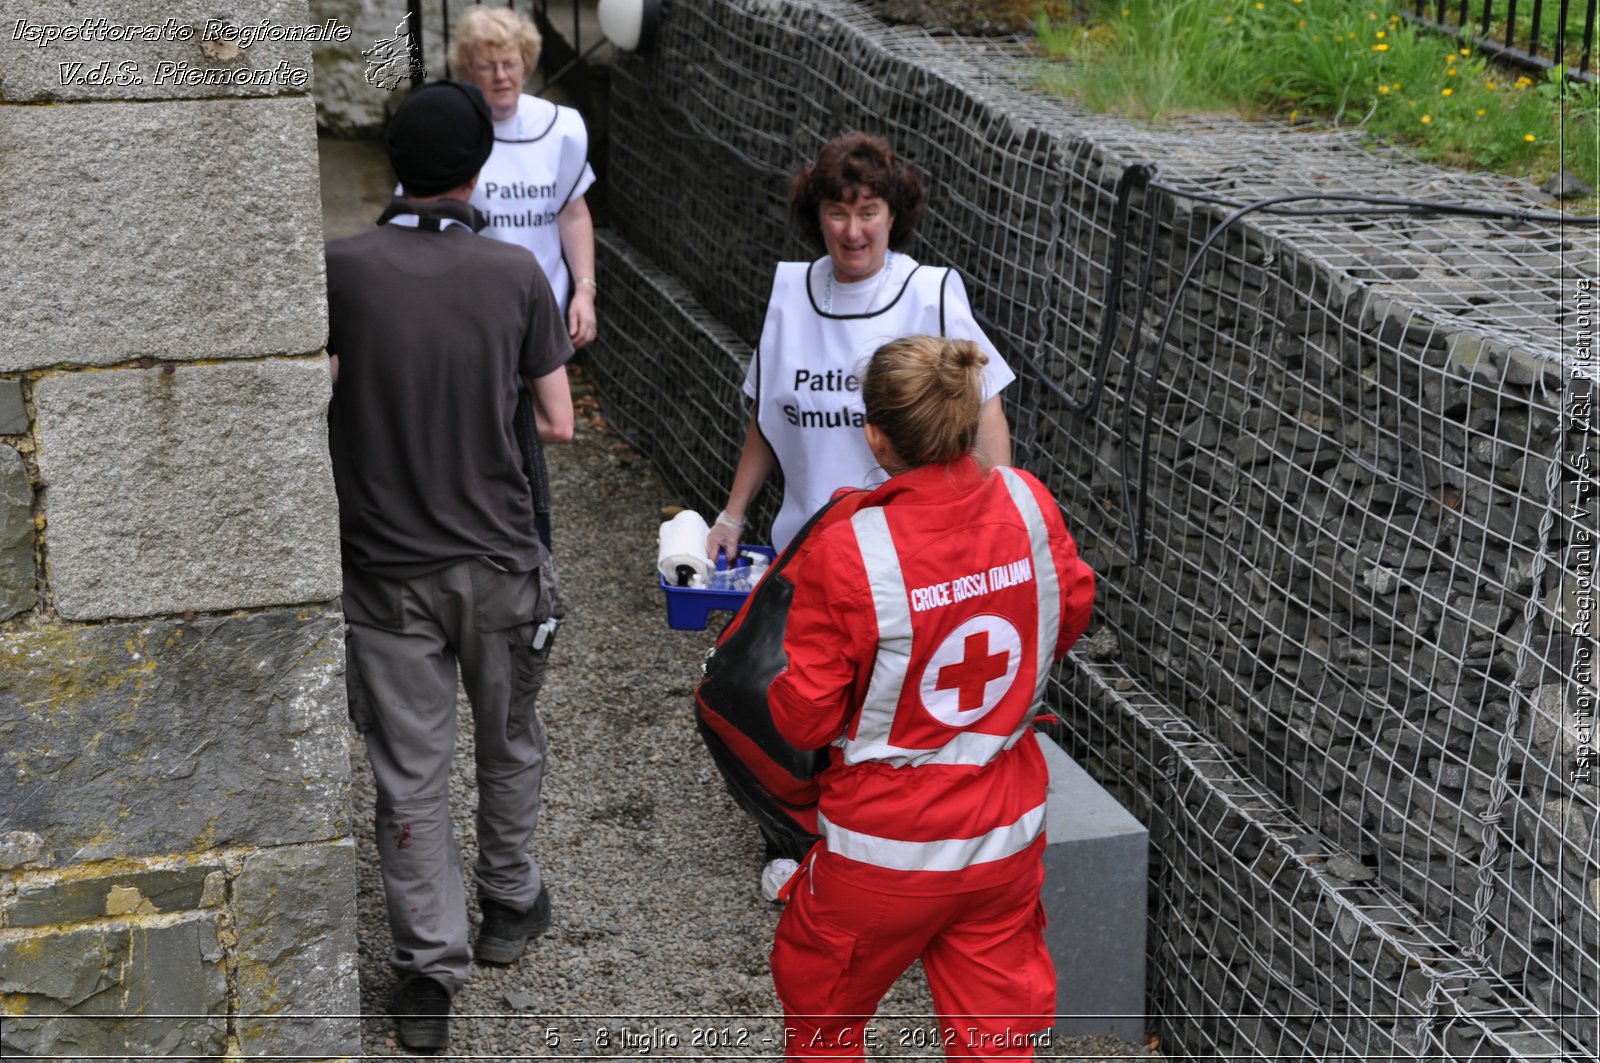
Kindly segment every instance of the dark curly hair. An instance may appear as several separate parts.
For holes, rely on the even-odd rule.
[[[816,249],[826,251],[820,220],[820,206],[825,199],[851,203],[863,189],[884,199],[894,218],[887,243],[897,252],[905,249],[925,210],[923,187],[912,165],[898,158],[883,138],[859,130],[843,134],[824,145],[814,163],[803,165],[790,180],[790,212],[802,236]]]

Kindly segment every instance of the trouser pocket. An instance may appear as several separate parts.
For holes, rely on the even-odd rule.
[[[798,896],[803,886],[791,896],[778,925],[769,959],[777,995],[787,1010],[793,1014],[819,1016],[857,1010],[848,987],[856,955],[857,934],[854,930],[817,917],[811,897]]]
[[[531,633],[526,634],[519,628],[510,635],[512,642],[510,653],[512,671],[510,701],[507,723],[508,732],[514,735],[531,725],[541,752],[545,750],[544,728],[537,710],[537,698],[542,688],[547,670],[549,651],[548,643],[543,649],[534,649],[531,644]]]
[[[546,745],[543,724],[537,711],[537,698],[543,687],[554,637],[554,626],[546,623],[552,619],[556,601],[553,564],[549,561],[528,576],[531,584],[532,620],[509,631],[511,670],[511,701],[508,717],[508,730],[513,734],[531,726],[540,749],[544,751]]]

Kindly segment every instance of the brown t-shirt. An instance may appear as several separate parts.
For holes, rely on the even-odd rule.
[[[385,224],[355,236],[328,242],[326,249],[330,329],[328,349],[340,359],[329,413],[330,444],[346,563],[375,574],[399,578],[418,575],[470,557],[485,557],[512,571],[530,571],[542,562],[546,553],[534,529],[532,496],[513,429],[519,375],[529,381],[561,368],[574,352],[547,280],[528,251],[449,224],[441,229]]]

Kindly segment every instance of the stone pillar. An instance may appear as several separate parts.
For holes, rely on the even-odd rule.
[[[359,1053],[354,894],[336,508],[326,444],[325,300],[310,45],[206,33],[210,19],[238,27],[304,27],[311,21],[305,0],[186,0],[155,6],[126,1],[14,0],[0,35],[0,1008],[4,1055],[336,1058]]]

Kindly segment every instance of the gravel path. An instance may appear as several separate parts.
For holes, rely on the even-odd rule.
[[[552,742],[543,813],[533,844],[552,892],[554,926],[509,969],[477,965],[455,1004],[451,1051],[441,1059],[503,1059],[524,1057],[771,1058],[780,1056],[781,1010],[772,989],[766,958],[780,909],[758,896],[762,848],[755,830],[728,797],[692,725],[691,696],[701,658],[727,614],[714,613],[707,632],[671,631],[652,573],[660,506],[674,501],[647,462],[608,432],[589,404],[575,444],[550,453],[557,516],[556,542],[569,614],[555,648],[541,706]],[[364,1051],[370,1056],[402,1055],[387,1014],[394,981],[386,960],[390,942],[370,825],[373,790],[364,749],[351,740],[360,860],[359,925]],[[878,1056],[943,1058],[925,1048],[931,1003],[920,967],[914,967],[883,1000],[877,1025]],[[474,855],[470,727],[464,700],[453,788],[456,829],[468,864]],[[1054,1047],[1055,1058],[1087,1059],[1149,1053],[1118,1041],[1092,1038]]]

